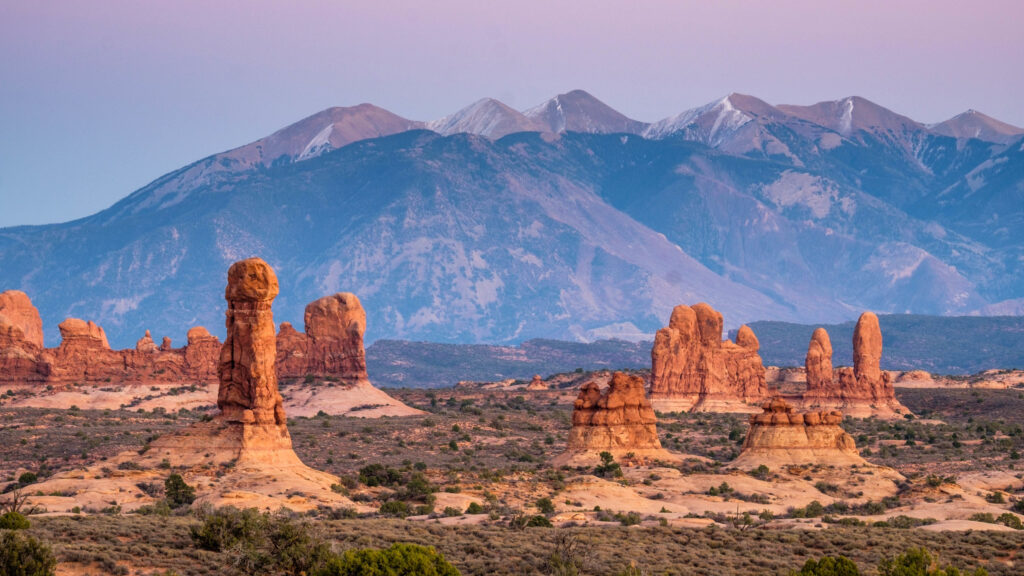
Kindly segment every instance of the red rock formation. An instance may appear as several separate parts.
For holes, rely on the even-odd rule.
[[[270,266],[257,257],[233,263],[228,273],[228,284],[224,295],[229,305],[226,315],[227,337],[221,351],[218,373],[220,381],[218,405],[227,421],[263,425],[274,424],[283,427],[286,423],[281,395],[278,390],[276,371],[276,343],[271,305],[279,291],[277,278]]]
[[[39,349],[44,347],[42,324],[41,318],[38,311],[24,292],[12,290],[0,293],[0,325],[5,325],[19,329],[21,333],[20,340]]]
[[[158,348],[152,338],[149,330],[146,330],[145,335],[136,343],[136,351],[144,353],[154,353],[158,351]]]
[[[278,375],[283,378],[296,378],[312,375],[320,377],[330,377],[345,383],[368,383],[363,340],[366,324],[366,314],[358,298],[352,293],[339,293],[316,300],[307,305],[304,316],[306,333],[298,332],[288,323],[282,323],[277,339],[278,349]]]
[[[160,351],[168,352],[173,350],[172,341],[170,337],[164,336],[161,344],[159,348]]]
[[[600,452],[607,451],[619,458],[632,452],[634,458],[644,460],[674,458],[661,447],[656,428],[656,415],[645,395],[643,378],[615,371],[607,389],[602,393],[597,383],[589,382],[583,385],[575,402],[567,452],[555,459],[556,464],[580,463],[584,460],[597,460]]]
[[[74,318],[68,318],[59,325],[62,340],[60,346],[51,353],[47,352],[42,355],[43,361],[51,364],[51,379],[60,382],[81,382],[123,379],[127,372],[127,366],[124,354],[112,350],[109,345],[104,330],[95,323]]]
[[[220,354],[221,344],[218,338],[210,334],[207,329],[201,326],[195,326],[187,332],[187,345],[184,351],[184,359],[186,371],[189,378],[205,383],[213,382],[218,380],[217,368]]]
[[[852,437],[841,428],[843,418],[842,413],[836,410],[821,412],[797,413],[782,399],[776,398],[764,404],[763,413],[750,416],[750,427],[739,456],[731,465],[739,467],[755,467],[762,464],[772,467],[811,464],[836,465],[861,465],[867,462],[860,456]]]
[[[309,342],[306,333],[297,331],[289,322],[282,322],[276,339],[277,351],[277,367],[279,378],[291,378],[303,376],[308,373],[309,364],[308,351]]]
[[[833,375],[832,355],[833,351],[828,332],[823,328],[819,327],[814,332],[811,339],[805,361],[806,376],[808,391],[815,391],[829,389],[832,385]]]
[[[331,375],[346,381],[367,380],[363,335],[366,325],[366,314],[358,298],[353,293],[338,293],[312,302],[305,308],[305,321],[306,333],[309,339],[309,372],[318,375]]]
[[[737,343],[728,340],[722,341],[722,315],[706,304],[701,303],[691,307],[678,306],[674,309],[668,327],[658,330],[652,351],[652,377],[651,398],[654,405],[665,411],[697,411],[746,412],[754,409],[750,404],[761,401],[768,395],[763,364],[758,352],[759,342],[750,327],[742,326],[737,334]]]
[[[527,384],[526,389],[530,391],[537,391],[546,390],[549,388],[547,383],[544,382],[540,375],[534,375],[531,381]]]
[[[882,337],[877,315],[865,311],[858,320],[853,337],[854,367],[841,367],[833,372],[831,361],[831,345],[824,328],[818,328],[815,332],[809,347],[806,362],[808,387],[803,399],[804,407],[841,409],[848,414],[860,417],[873,416],[898,417],[911,412],[896,399],[889,372],[881,372]]]

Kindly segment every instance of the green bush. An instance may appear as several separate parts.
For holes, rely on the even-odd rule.
[[[259,513],[255,508],[243,510],[228,506],[217,510],[205,516],[201,525],[190,527],[190,533],[194,543],[198,548],[216,552],[221,552],[241,542],[253,542],[259,540],[267,528],[269,521],[269,515]]]
[[[34,538],[19,531],[6,531],[0,534],[0,574],[7,576],[51,576],[55,574],[56,559],[50,548]]]
[[[379,510],[380,514],[402,518],[404,518],[412,514],[412,512],[409,506],[405,501],[397,500],[394,500],[383,503]]]
[[[542,514],[551,514],[555,512],[555,508],[553,503],[550,498],[546,497],[542,497],[536,501],[535,505]]]
[[[169,506],[173,509],[175,509],[190,505],[195,501],[195,489],[187,484],[180,475],[175,473],[170,475],[165,482],[165,498]]]
[[[10,511],[0,516],[0,529],[11,530],[26,530],[30,528],[30,522],[25,516],[15,511]]]
[[[924,548],[914,548],[901,555],[883,560],[878,567],[878,576],[962,576],[960,570],[952,566],[941,567],[936,559]],[[972,572],[973,576],[988,576],[987,571],[983,568],[979,568]]]
[[[604,451],[599,454],[601,460],[601,464],[595,467],[594,474],[601,477],[622,477],[623,473],[619,464],[614,461],[614,457],[610,452]]]
[[[207,515],[202,525],[191,529],[192,538],[198,548],[227,553],[231,559],[231,563],[243,573],[254,574],[310,574],[315,570],[323,568],[332,557],[329,546],[313,534],[307,525],[282,514],[273,516],[268,513],[261,513],[254,509],[241,510],[231,507],[225,507]]]
[[[397,543],[386,549],[362,549],[345,551],[342,555],[331,558],[324,567],[311,573],[315,576],[460,576],[460,572],[433,548],[404,543]]]
[[[25,472],[19,476],[18,481],[22,486],[32,484],[37,482],[38,480],[37,474],[30,472]]]
[[[847,558],[842,556],[836,557],[826,556],[818,560],[808,559],[800,571],[791,573],[792,576],[860,576],[860,571],[854,562]]]
[[[391,486],[400,484],[402,480],[402,476],[399,471],[378,463],[374,463],[364,467],[359,470],[359,481],[368,487],[385,486]]]
[[[466,514],[484,514],[484,509],[480,504],[476,502],[471,502],[468,506],[466,510]]]

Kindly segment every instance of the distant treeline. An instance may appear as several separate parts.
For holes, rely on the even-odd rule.
[[[377,386],[390,387],[430,388],[454,386],[458,381],[495,381],[507,379],[530,379],[535,373],[545,377],[552,374],[572,371],[578,368],[586,370],[634,368],[649,368],[651,342],[634,343],[618,340],[607,340],[585,343],[540,339],[533,339],[516,346],[449,344],[387,340],[377,340],[367,350],[367,362],[370,379]]]
[[[510,378],[528,380],[535,374],[546,376],[575,370],[622,369],[650,368],[651,341],[635,343],[616,340],[605,340],[589,343],[534,339],[515,346],[507,346],[378,340],[366,350],[369,376],[377,386],[422,388],[449,387],[460,381],[496,381]],[[882,368],[894,370],[919,369],[941,374],[969,374],[988,369],[1024,369],[1024,317],[948,317],[913,315],[879,315],[884,345]],[[818,326],[771,321],[750,323],[761,344],[760,352],[766,365],[802,366],[812,332]],[[833,362],[836,366],[852,364],[852,337],[855,321],[823,325],[829,332],[834,350]]]

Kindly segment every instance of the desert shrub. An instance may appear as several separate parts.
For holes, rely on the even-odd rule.
[[[610,452],[604,451],[599,454],[602,463],[595,467],[594,474],[601,477],[622,477],[623,475],[620,465],[614,461],[614,457]]]
[[[187,484],[179,474],[172,474],[165,480],[165,498],[169,506],[173,509],[175,509],[190,505],[195,501],[195,489]]]
[[[360,482],[369,487],[384,486],[392,486],[401,483],[402,479],[402,474],[397,470],[375,462],[360,469],[358,478]]]
[[[517,515],[510,520],[510,526],[517,529],[521,529],[529,527],[552,527],[551,523],[544,515],[535,515],[531,516],[523,515]]]
[[[226,553],[230,563],[243,573],[252,574],[273,573],[296,574],[309,573],[324,566],[331,557],[329,546],[311,532],[307,525],[282,514],[273,516],[268,513],[261,513],[254,509],[239,510],[232,507],[225,507],[208,514],[200,526],[193,526],[190,531],[195,546],[202,549]]]
[[[30,528],[30,522],[25,516],[18,512],[14,511],[9,511],[0,516],[0,529],[9,530],[26,530]]]
[[[7,576],[50,576],[55,574],[56,558],[49,547],[34,538],[19,531],[11,531],[0,532],[0,574]]]
[[[484,509],[480,504],[476,502],[471,502],[468,506],[466,510],[466,514],[484,514]]]
[[[925,548],[912,548],[902,555],[882,560],[878,567],[878,576],[962,576],[958,568],[948,565],[944,567],[940,566],[937,560]],[[983,568],[978,568],[973,572],[973,576],[987,576],[987,571]]]
[[[323,568],[311,573],[315,576],[460,576],[460,572],[432,547],[428,547],[405,543],[397,543],[386,549],[365,549],[349,550],[328,560]]]
[[[378,512],[383,515],[404,518],[412,514],[412,511],[407,502],[400,500],[394,500],[383,503]]]
[[[535,505],[542,514],[551,514],[555,512],[555,508],[553,503],[550,498],[546,497],[542,497],[536,501]]]
[[[770,470],[768,466],[761,464],[756,468],[751,470],[749,473],[752,477],[759,479],[764,480],[769,476]]]
[[[217,552],[223,551],[240,542],[251,542],[257,540],[265,530],[269,519],[267,515],[259,513],[255,508],[242,510],[232,507],[224,507],[206,515],[201,525],[190,527],[190,535],[196,547],[206,550]]]
[[[825,556],[818,560],[808,559],[803,566],[800,571],[791,573],[792,576],[860,576],[860,572],[856,564],[851,560],[842,556],[837,557]]]
[[[20,475],[18,479],[18,484],[23,486],[35,483],[38,481],[38,475],[32,472],[25,472]]]
[[[1009,527],[1019,530],[1024,529],[1024,524],[1016,515],[1007,512],[1000,515],[996,520],[998,522]]]
[[[824,514],[825,510],[821,503],[815,500],[813,501],[804,508],[791,509],[790,514],[793,518],[813,518],[822,516]]]

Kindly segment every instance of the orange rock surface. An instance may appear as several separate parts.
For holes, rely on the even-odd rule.
[[[877,316],[871,312],[863,312],[858,321],[853,335],[854,366],[832,369],[831,344],[826,331],[822,328],[816,329],[810,343],[805,363],[808,387],[803,397],[803,406],[810,408],[835,408],[857,417],[879,416],[884,417],[900,417],[911,412],[896,399],[890,374],[879,369],[882,352],[882,336]]]
[[[662,448],[656,429],[656,415],[645,394],[643,378],[619,372],[614,372],[609,386],[603,393],[597,383],[589,382],[583,385],[574,404],[571,429],[566,453],[555,459],[556,464],[580,464],[583,460],[598,461],[600,452],[607,451],[620,458],[628,454],[640,460],[672,459],[672,455]]]
[[[841,428],[843,414],[836,410],[821,412],[798,413],[784,400],[777,398],[764,404],[762,413],[750,416],[750,427],[739,456],[731,465],[742,467],[755,467],[762,464],[772,467],[811,464],[836,465],[861,465],[867,462],[860,456],[852,437]]]
[[[652,352],[652,375],[651,398],[653,405],[662,411],[700,411],[749,412],[756,409],[752,404],[762,401],[768,394],[763,363],[758,353],[759,343],[751,328],[744,325],[738,331],[736,343],[722,339],[723,316],[704,302],[690,307],[681,305],[674,309],[668,326],[657,332]]]

